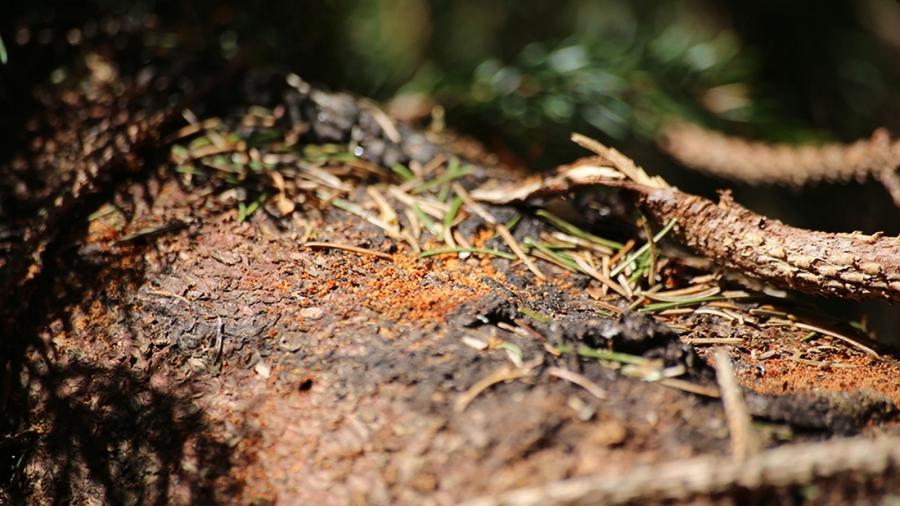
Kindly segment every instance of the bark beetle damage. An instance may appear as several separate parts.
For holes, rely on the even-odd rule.
[[[660,184],[653,186],[632,182],[637,178],[629,176],[630,181],[605,177],[611,167],[618,170],[622,167],[621,154],[596,142],[588,143],[581,139],[579,143],[597,151],[600,157],[587,158],[562,168],[544,184],[526,196],[517,188],[504,197],[502,188],[485,188],[472,193],[476,198],[493,203],[505,203],[566,192],[583,187],[602,185],[626,188],[637,195],[640,205],[661,224],[676,218],[675,235],[686,245],[702,255],[778,286],[814,294],[859,299],[879,299],[900,303],[900,237],[885,237],[878,233],[871,235],[856,233],[827,233],[796,228],[752,212],[735,203],[728,192],[722,192],[718,203]],[[628,159],[625,174],[636,173],[641,180],[647,176]]]
[[[892,139],[885,129],[877,129],[871,137],[847,144],[800,145],[772,144],[729,136],[687,123],[678,123],[667,126],[663,131],[659,143],[662,149],[685,166],[719,176],[747,182],[753,184],[770,183],[800,186],[818,181],[861,181],[871,176],[878,178],[889,191],[895,202],[900,206],[900,186],[895,182],[898,177],[897,170],[900,166],[900,139]]]

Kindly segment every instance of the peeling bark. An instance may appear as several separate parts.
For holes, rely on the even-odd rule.
[[[635,194],[640,205],[660,223],[678,220],[673,232],[680,241],[698,253],[726,266],[781,287],[799,290],[806,293],[862,300],[871,298],[900,303],[900,237],[886,237],[878,233],[870,235],[859,233],[828,233],[797,228],[752,212],[734,202],[729,191],[722,192],[718,203],[683,192],[664,184],[650,186],[607,176],[611,168],[617,170],[621,162],[614,162],[621,154],[597,143],[591,147],[602,156],[589,158],[563,167],[542,186],[528,185],[532,192],[525,194],[519,185],[504,196],[503,188],[482,188],[471,194],[477,199],[498,204],[527,200],[531,198],[563,193],[580,188],[600,185],[625,188]],[[629,172],[644,173],[629,161]]]

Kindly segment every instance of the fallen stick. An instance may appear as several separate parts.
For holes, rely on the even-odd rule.
[[[730,267],[785,288],[796,289],[807,293],[856,299],[880,299],[900,303],[900,237],[884,237],[879,234],[868,235],[859,233],[828,233],[795,228],[752,212],[735,203],[728,192],[721,192],[718,203],[673,189],[654,189],[634,188],[640,203],[660,223],[677,217],[678,225],[673,232],[682,242],[699,253]]]
[[[494,496],[475,498],[462,504],[466,506],[502,506],[620,504],[649,500],[656,502],[684,500],[699,496],[726,493],[733,490],[757,490],[764,487],[770,488],[787,487],[809,484],[815,479],[827,479],[851,472],[857,478],[875,477],[897,472],[900,467],[900,437],[884,437],[876,439],[850,438],[778,447],[741,461],[726,457],[705,456],[656,464],[644,465],[593,475],[559,481],[540,486],[517,489]]]
[[[801,145],[773,144],[729,136],[688,123],[679,122],[665,127],[660,138],[660,147],[686,167],[723,177],[755,184],[768,183],[799,186],[819,181],[839,181],[862,180],[873,177],[881,181],[889,191],[896,204],[900,207],[900,188],[897,183],[900,166],[900,140],[891,138],[885,129],[876,130],[871,137],[847,144],[831,143],[819,145]]]
[[[727,266],[778,286],[814,294],[862,300],[871,298],[900,303],[900,237],[886,237],[879,233],[870,235],[859,233],[828,233],[797,228],[752,212],[735,203],[727,191],[720,192],[719,203],[677,190],[658,177],[651,177],[624,155],[595,141],[575,134],[573,140],[601,155],[580,160],[573,164],[561,167],[554,175],[542,180],[529,179],[513,188],[484,187],[471,192],[474,199],[497,204],[504,204],[565,193],[581,188],[599,185],[624,188],[636,196],[639,205],[660,224],[678,220],[673,232],[680,241],[700,254]]]

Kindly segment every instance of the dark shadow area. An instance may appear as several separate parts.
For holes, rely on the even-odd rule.
[[[215,503],[234,494],[240,485],[228,476],[233,460],[230,447],[215,437],[204,413],[192,402],[192,385],[152,386],[153,367],[135,367],[143,352],[164,358],[171,349],[137,351],[136,337],[143,322],[133,320],[128,311],[132,288],[144,280],[144,253],[154,246],[152,239],[133,241],[107,250],[84,248],[91,215],[104,203],[115,202],[128,223],[135,215],[135,202],[129,203],[128,187],[140,186],[145,200],[152,194],[146,186],[169,148],[153,140],[130,147],[127,142],[134,119],[158,112],[197,91],[225,66],[213,56],[205,59],[202,45],[169,55],[145,44],[148,28],[134,20],[120,19],[120,27],[104,25],[106,31],[95,35],[87,49],[73,43],[68,50],[53,42],[24,44],[20,65],[3,69],[0,101],[10,105],[0,129],[6,133],[1,144],[3,182],[0,186],[0,233],[2,266],[0,278],[9,291],[2,294],[0,356],[2,417],[0,421],[0,499],[12,504],[24,504],[38,500],[47,504],[68,504],[89,497],[113,504]],[[53,341],[61,336],[87,336],[73,320],[74,314],[90,315],[98,309],[116,312],[119,320],[91,322],[86,341],[65,346]],[[81,79],[88,73],[104,72],[105,60],[86,57],[86,49],[111,61],[118,81],[88,88]],[[66,15],[46,21],[54,28],[37,26],[36,38],[42,33],[65,34],[59,23],[84,22],[83,13],[65,9]],[[118,340],[112,349],[133,351],[108,357],[89,356],[105,348],[94,340]],[[77,181],[86,175],[95,179],[76,191]],[[111,155],[107,148],[124,146],[123,156]],[[47,84],[47,72],[64,72]],[[172,131],[164,125],[161,136]]]
[[[112,504],[169,504],[175,496],[175,502],[199,504],[218,503],[217,493],[232,496],[240,486],[227,475],[234,461],[229,446],[214,437],[203,413],[190,399],[194,392],[189,384],[166,389],[151,386],[152,368],[134,368],[134,359],[119,357],[109,363],[85,360],[70,347],[63,355],[47,346],[56,334],[80,335],[71,323],[74,306],[87,313],[93,304],[108,307],[128,301],[127,290],[143,279],[142,252],[153,245],[135,245],[122,254],[98,258],[80,254],[74,246],[85,233],[84,226],[71,228],[45,250],[46,265],[41,274],[21,287],[19,302],[3,315],[6,323],[2,347],[3,395],[2,440],[0,444],[0,484],[9,503],[24,504],[38,496],[52,504],[65,504],[88,495]],[[133,346],[140,324],[127,315],[109,325],[119,325],[123,347]],[[71,211],[81,217],[95,208],[105,195],[99,194]],[[109,329],[97,328],[95,339],[117,338]],[[30,466],[28,475],[35,481],[26,480],[25,467]],[[86,225],[86,219],[72,221]]]
[[[135,377],[127,367],[104,369],[77,363],[65,368],[52,366],[42,374],[35,374],[34,367],[29,367],[31,380],[25,387],[53,393],[62,390],[65,394],[49,395],[40,411],[50,416],[40,420],[41,434],[27,430],[8,440],[3,450],[3,461],[15,463],[3,475],[12,504],[24,504],[37,493],[56,504],[66,504],[86,494],[112,504],[168,504],[170,491],[185,487],[181,495],[191,504],[217,503],[213,483],[228,476],[231,464],[229,446],[206,435],[208,428],[202,414],[187,399],[150,388],[144,379]],[[42,475],[38,483],[24,483],[22,466],[36,459],[40,462],[33,471]],[[235,493],[237,485],[225,486],[226,492]],[[187,446],[191,456],[186,455]]]

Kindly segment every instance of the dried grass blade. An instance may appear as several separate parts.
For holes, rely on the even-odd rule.
[[[499,224],[496,229],[498,233],[503,239],[515,254],[538,279],[544,280],[546,277],[543,273],[525,252],[509,230],[505,225]]]
[[[642,216],[642,227],[648,239],[650,262],[648,270],[648,282],[651,287],[655,285],[656,281],[657,261],[657,256],[655,240],[652,234],[652,230],[650,228],[649,222],[646,217]]]
[[[624,297],[628,297],[627,292],[611,279],[603,275],[598,271],[587,263],[587,261],[580,255],[572,253],[572,258],[581,269],[584,272],[618,294]]]
[[[595,397],[602,400],[607,398],[606,392],[598,385],[585,376],[570,370],[554,367],[552,367],[547,370],[548,375],[553,376],[568,381],[581,387]]]
[[[672,218],[655,236],[649,237],[649,241],[640,248],[626,257],[626,259],[622,261],[611,271],[610,276],[613,277],[624,270],[629,265],[635,261],[640,256],[648,251],[653,243],[658,243],[674,227],[677,222],[677,218]]]
[[[335,198],[330,200],[331,205],[351,213],[384,230],[386,234],[395,239],[401,239],[400,231],[398,227],[388,224],[379,218],[364,210],[352,203],[343,199]]]
[[[448,211],[443,218],[443,225],[442,229],[444,240],[448,245],[448,246],[452,248],[456,247],[456,243],[453,237],[452,228],[462,205],[463,201],[459,196],[455,196],[451,202],[450,207]]]
[[[693,305],[716,300],[721,300],[725,297],[718,295],[713,296],[699,297],[673,302],[663,302],[645,305],[645,306],[639,309],[639,311],[653,312],[668,309]]]
[[[493,225],[497,223],[495,218],[482,206],[474,200],[466,189],[458,182],[455,181],[451,183],[452,190],[464,201],[467,210],[478,216],[487,223]]]
[[[569,235],[558,231],[554,231],[548,235],[552,239],[584,248],[592,251],[598,254],[607,256],[613,254],[614,250],[583,239],[578,237]]]
[[[564,220],[544,209],[536,211],[536,215],[543,218],[564,232],[569,234],[599,245],[615,250],[621,249],[624,245],[617,242],[602,238],[581,229],[575,225]]]
[[[721,287],[717,286],[699,285],[692,285],[692,286],[680,289],[661,292],[657,292],[653,294],[646,294],[650,299],[662,302],[677,302],[692,298],[716,295],[721,292]]]
[[[816,326],[800,322],[797,322],[793,324],[798,328],[809,331],[817,332],[840,340],[856,348],[877,359],[880,359],[880,355],[873,349],[857,341],[846,336],[830,330]]]
[[[368,186],[366,189],[368,195],[371,197],[378,207],[380,211],[380,219],[393,226],[398,226],[399,221],[396,213],[391,205],[387,201],[379,190],[374,186]]]
[[[327,242],[310,241],[303,244],[302,247],[318,248],[338,249],[381,258],[389,260],[393,260],[391,255],[365,248],[350,245]]]

